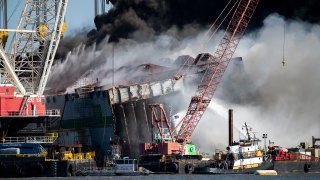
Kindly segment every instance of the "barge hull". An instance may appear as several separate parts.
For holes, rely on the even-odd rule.
[[[83,169],[91,169],[96,167],[94,159],[90,160],[86,159],[82,160],[69,160],[65,161],[59,160],[46,160],[40,157],[1,157],[0,160],[1,161],[0,166],[0,177],[8,178],[11,177],[61,177],[74,176],[79,171]]]
[[[314,161],[315,162],[309,161],[307,161],[303,162],[304,161],[299,162],[291,161],[275,161],[274,163],[275,167],[274,167],[277,172],[281,174],[290,173],[302,173],[306,172],[311,173],[320,173],[320,162]]]

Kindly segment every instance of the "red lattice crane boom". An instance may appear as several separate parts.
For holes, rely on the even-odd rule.
[[[169,135],[169,139],[170,137],[171,141],[174,141],[173,133],[172,133],[170,125],[168,121],[168,119],[166,113],[162,104],[150,104],[149,106],[151,111],[152,119],[152,124],[154,124],[155,123],[160,134],[161,140],[163,142],[165,142],[165,138],[164,136],[165,134],[164,129],[167,129]]]
[[[180,122],[176,128],[181,125],[181,127],[178,133],[176,140],[184,145],[188,142],[194,130],[201,119],[201,118],[208,107],[227,67],[241,39],[242,38],[250,20],[260,0],[240,0],[222,39],[217,47],[213,56],[212,62],[208,65],[202,78],[198,86],[197,90],[195,94],[192,98],[185,116]]]

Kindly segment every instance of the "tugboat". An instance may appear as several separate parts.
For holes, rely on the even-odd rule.
[[[255,137],[251,138],[248,128],[247,124],[245,122],[245,127],[247,134],[247,139],[243,139],[238,142],[234,142],[226,148],[228,153],[224,154],[216,154],[216,161],[210,165],[205,167],[195,167],[193,173],[196,174],[252,174],[259,170],[273,170],[274,166],[273,164],[273,160],[271,157],[264,154],[262,149],[257,145],[260,140]]]

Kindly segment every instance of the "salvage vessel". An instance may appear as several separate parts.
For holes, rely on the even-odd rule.
[[[234,142],[226,148],[227,150],[226,154],[217,153],[215,159],[217,160],[209,166],[201,167],[196,167],[193,172],[195,174],[252,174],[259,170],[273,170],[274,168],[273,159],[269,156],[263,153],[263,149],[258,145],[259,139],[255,137],[251,138],[250,134],[249,134],[247,125],[245,122],[245,126],[247,133],[247,139],[243,139],[238,142]]]
[[[0,177],[30,177],[45,176],[49,177],[64,176],[69,176],[74,175],[77,170],[86,167],[96,167],[94,159],[95,153],[92,151],[82,151],[81,146],[61,144],[56,146],[54,143],[58,137],[58,133],[51,130],[51,124],[59,120],[60,114],[60,109],[47,109],[44,102],[45,97],[33,95],[29,96],[23,96],[15,94],[14,86],[9,84],[0,84],[0,99],[1,103],[0,122],[0,128],[2,135],[0,141]]]

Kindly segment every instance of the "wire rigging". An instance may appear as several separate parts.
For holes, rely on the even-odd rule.
[[[285,55],[285,51],[286,35],[286,22],[284,17],[283,35],[283,45],[282,52],[283,50],[282,54],[283,53],[282,65],[285,66],[286,64]],[[286,13],[286,0],[283,0],[284,16]]]
[[[240,1],[241,0],[236,0],[231,8],[223,18],[221,22],[220,22],[218,26],[216,26],[216,24],[228,8],[230,4],[233,0],[230,0],[226,5],[219,15],[215,20],[208,30],[206,32],[198,42],[198,46],[195,46],[200,50],[204,48],[206,46],[208,46],[208,44],[225,21],[226,19],[234,9],[236,6]],[[189,57],[183,64],[175,75],[176,76],[174,76],[176,80],[180,79],[180,77],[184,75],[184,72],[188,70],[190,65],[190,62],[188,62],[192,59]],[[213,31],[210,36],[210,37],[206,39],[207,38],[211,31]]]
[[[283,60],[282,63],[284,67],[286,63],[285,56],[285,50],[286,36],[286,24],[284,21],[284,24],[283,31],[284,29],[283,34]]]
[[[17,4],[16,4],[14,9],[9,17],[7,21],[8,21],[9,24],[10,20],[20,5],[21,4],[23,4],[19,1],[17,1]]]

